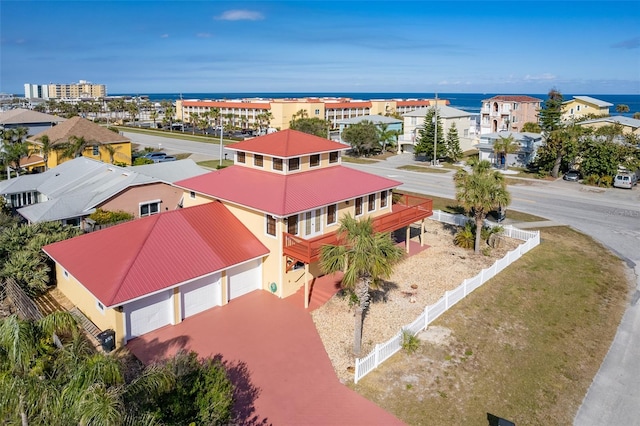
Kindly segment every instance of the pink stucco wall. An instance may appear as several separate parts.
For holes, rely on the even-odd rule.
[[[114,211],[121,210],[133,214],[135,218],[140,218],[140,204],[157,200],[161,200],[160,211],[162,212],[176,209],[183,195],[183,190],[164,183],[153,183],[151,184],[131,187],[120,193],[98,206],[105,210]]]

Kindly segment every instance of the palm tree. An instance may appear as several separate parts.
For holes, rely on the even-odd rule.
[[[377,126],[378,132],[379,140],[382,144],[382,149],[383,153],[387,151],[387,146],[394,148],[397,143],[397,139],[400,133],[398,130],[394,130],[388,129],[388,123],[384,123]]]
[[[48,162],[49,154],[55,150],[55,149],[50,140],[48,135],[43,135],[36,140],[40,142],[39,152],[42,154],[43,159],[45,171],[48,170]]]
[[[454,181],[456,189],[456,199],[472,214],[476,225],[475,252],[477,255],[480,251],[480,244],[483,221],[490,211],[500,207],[505,207],[510,203],[511,198],[506,186],[502,173],[492,170],[491,163],[487,160],[473,160],[469,162],[471,169],[471,174],[463,169],[458,170],[454,177]]]
[[[502,159],[504,158],[504,170],[507,170],[508,166],[508,160],[507,162],[508,155],[518,152],[521,146],[514,140],[513,134],[506,137],[500,136],[498,140],[494,141],[493,148],[496,155],[496,165],[500,166],[499,165]]]
[[[393,270],[393,265],[399,261],[404,255],[403,250],[396,246],[388,233],[376,233],[370,218],[363,220],[358,220],[347,214],[340,221],[340,226],[338,231],[339,245],[324,245],[321,250],[320,267],[325,273],[344,272],[342,286],[350,292],[356,298],[354,340],[353,352],[357,356],[361,351],[363,319],[369,304],[370,294],[370,289],[378,286],[381,279],[390,276]]]
[[[53,342],[53,334],[61,332],[72,334],[77,333],[77,326],[74,318],[68,312],[55,312],[37,321],[31,321],[21,320],[15,315],[0,320],[0,381],[2,385],[4,397],[0,399],[0,417],[6,419],[18,415],[23,426],[28,425],[30,414],[37,408],[38,402],[46,389],[46,381],[38,379],[45,367],[42,363],[48,359],[45,355]],[[42,344],[48,341],[49,346]]]
[[[74,158],[81,157],[84,151],[92,142],[86,140],[83,136],[79,137],[74,135],[75,136],[70,136],[68,142],[62,145],[61,148],[62,150],[59,157],[66,158]]]

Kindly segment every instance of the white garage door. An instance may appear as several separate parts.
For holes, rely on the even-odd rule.
[[[245,263],[245,264],[229,269],[227,274],[228,278],[228,288],[229,300],[230,300],[248,293],[254,290],[261,288],[262,273],[261,272],[261,262],[258,258],[258,260]]]
[[[221,306],[221,290],[220,273],[204,277],[183,285],[180,289],[182,309],[182,319],[186,318],[216,306]]]
[[[126,318],[127,340],[134,338],[166,325],[173,323],[173,317],[172,290],[155,294],[125,305]]]

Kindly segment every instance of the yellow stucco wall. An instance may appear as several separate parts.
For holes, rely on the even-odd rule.
[[[603,121],[599,122],[587,123],[579,123],[581,126],[590,128],[595,130],[604,127],[609,126],[613,126],[616,124],[609,122]],[[628,126],[622,125],[622,130],[623,134],[634,134],[640,136],[640,127],[635,128]]]
[[[128,165],[132,165],[131,158],[132,154],[130,142],[125,142],[123,143],[117,143],[109,144],[117,150],[114,154],[114,162]],[[93,155],[93,146],[88,146],[83,152],[82,156],[107,163],[111,163],[111,159],[109,154],[103,146],[99,146],[99,155]],[[66,161],[68,161],[72,158],[66,157],[62,157],[59,152],[53,151],[49,153],[47,168],[52,168]],[[43,155],[40,153],[35,153],[38,155]]]
[[[112,308],[105,307],[103,312],[100,311],[97,304],[97,299],[70,274],[66,272],[64,268],[56,263],[56,280],[58,289],[88,318],[101,330],[113,329],[116,334],[116,347],[124,346],[124,338],[125,334],[123,318],[123,314]]]

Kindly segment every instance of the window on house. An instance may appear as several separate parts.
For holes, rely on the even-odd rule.
[[[140,217],[148,216],[153,215],[159,213],[160,209],[160,205],[161,201],[157,200],[159,201],[154,201],[140,204]]]
[[[376,202],[376,195],[374,194],[370,194],[368,197],[368,211],[370,212],[375,210]]]
[[[273,169],[275,170],[282,171],[283,169],[283,160],[280,158],[273,158]]]
[[[102,313],[104,313],[105,312],[105,308],[103,304],[100,301],[96,300],[96,308]]]
[[[273,216],[269,215],[266,215],[266,233],[271,236],[276,236],[276,220]]]
[[[355,199],[355,215],[357,216],[362,215],[363,211],[363,201],[362,197],[359,197]]]
[[[380,207],[382,208],[386,208],[388,204],[388,191],[382,191],[380,194]]]
[[[320,114],[320,110],[318,109],[315,110],[315,115],[319,115]]]
[[[93,145],[92,149],[93,149],[92,153],[94,156],[98,156],[99,154],[99,146],[97,145]]]
[[[63,273],[64,277],[68,279],[69,278],[69,274],[68,271],[64,270],[63,269]]]
[[[191,199],[195,199],[196,197],[196,193],[194,191],[190,191],[190,197]]]
[[[298,216],[296,215],[292,215],[294,216],[289,216],[287,219],[287,231],[289,234],[296,235],[298,234]]]
[[[337,205],[333,204],[335,205],[331,205],[327,206],[327,225],[331,225],[336,223],[337,221]]]
[[[263,167],[263,156],[258,154],[254,154],[254,166],[261,167]]]
[[[246,159],[246,155],[245,152],[237,152],[237,162],[240,163],[245,163]]]
[[[329,157],[329,161],[330,163],[334,163],[338,161],[338,158],[339,154],[336,150],[335,152],[330,152]]]
[[[310,167],[315,167],[319,166],[320,162],[320,155],[318,154],[314,154],[310,156]]]
[[[297,158],[292,158],[288,160],[288,170],[290,171],[299,170],[300,166],[300,158],[296,157]]]
[[[464,137],[468,137],[469,135],[469,129],[464,129],[463,135]]]

